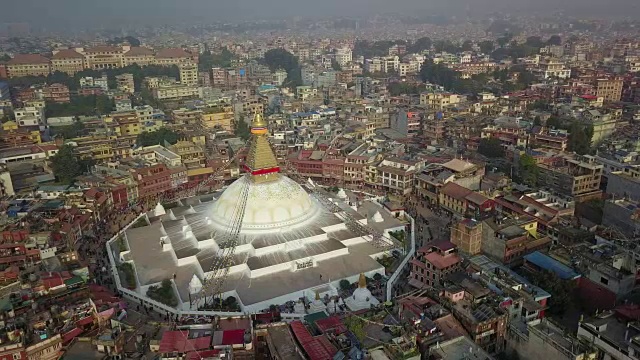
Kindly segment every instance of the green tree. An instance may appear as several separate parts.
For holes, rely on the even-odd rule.
[[[473,42],[470,40],[465,40],[461,46],[461,50],[464,51],[472,51],[473,49]]]
[[[350,289],[351,288],[351,284],[348,280],[344,279],[339,282],[339,286],[341,290],[346,291]]]
[[[576,285],[574,281],[561,279],[554,273],[550,271],[543,271],[532,273],[529,278],[533,283],[551,294],[551,297],[549,301],[549,311],[552,316],[561,316],[569,309],[575,306],[575,295]]]
[[[361,342],[366,338],[365,324],[364,320],[363,320],[358,317],[354,316],[349,316],[351,317],[346,318],[344,322],[348,330]]]
[[[490,54],[494,50],[495,46],[494,42],[490,40],[486,40],[479,43],[479,46],[482,53],[486,54]]]
[[[431,48],[432,44],[432,40],[428,37],[422,37],[417,40],[406,49],[410,53],[419,53],[423,51],[428,50]]]
[[[535,116],[533,123],[534,126],[541,126],[542,124],[541,118],[538,114],[538,116]]]
[[[208,50],[204,51],[199,57],[199,71],[210,71],[214,67],[220,67],[225,68],[231,66],[234,59],[234,54],[230,52],[227,48],[223,48],[219,53],[213,53]]]
[[[245,120],[244,116],[241,115],[239,119],[235,124],[234,132],[236,136],[242,138],[240,139],[247,140],[250,136],[251,134],[249,126]]]
[[[164,145],[165,141],[170,144],[175,144],[178,140],[178,133],[177,133],[166,128],[162,128],[155,131],[149,132],[144,132],[138,135],[137,143],[140,146]]]
[[[562,40],[560,36],[558,35],[552,35],[547,41],[547,45],[560,45],[562,44]]]
[[[522,182],[527,185],[533,187],[537,187],[538,184],[539,170],[537,166],[536,161],[533,157],[527,154],[522,154],[519,159],[519,170]]]
[[[568,148],[569,150],[581,155],[588,154],[591,150],[591,142],[593,134],[593,127],[590,125],[584,125],[577,122],[573,122],[569,130]]]
[[[499,158],[504,157],[505,151],[501,144],[499,139],[495,138],[484,138],[480,140],[478,148],[478,153],[491,158]]]
[[[52,135],[60,136],[64,139],[70,139],[78,137],[83,135],[85,128],[84,123],[75,120],[73,124],[64,126],[52,127],[51,130]]]
[[[342,71],[342,67],[341,66],[335,59],[332,59],[331,62],[332,69],[335,71]]]
[[[284,69],[288,75],[284,85],[290,87],[295,87],[302,84],[301,70],[297,58],[289,52],[283,49],[273,49],[266,52],[263,61],[272,71],[279,69]]]
[[[77,156],[74,154],[73,147],[69,145],[64,145],[59,149],[58,153],[51,158],[51,166],[53,173],[59,183],[72,184],[77,176],[82,175],[83,171],[83,166],[78,160]]]
[[[546,127],[556,129],[560,129],[564,128],[564,122],[560,117],[553,115],[547,119],[545,123]]]
[[[11,58],[8,54],[2,54],[4,55],[0,56],[0,62],[6,62],[12,59]]]
[[[178,305],[178,302],[170,280],[166,279],[161,282],[160,286],[150,286],[147,292],[147,296],[166,305],[174,307]]]
[[[400,82],[393,82],[388,85],[387,88],[391,96],[397,96],[403,94],[419,94],[423,89],[423,87],[419,85]]]

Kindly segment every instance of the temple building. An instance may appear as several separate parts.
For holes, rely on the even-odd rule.
[[[167,279],[171,281],[176,294],[178,311],[200,310],[207,300],[219,295],[224,299],[234,296],[243,313],[257,312],[290,301],[298,302],[302,298],[315,300],[308,305],[297,303],[296,311],[335,310],[337,302],[346,304],[351,310],[368,308],[379,303],[366,288],[365,276],[371,278],[377,273],[385,276],[385,268],[376,259],[401,246],[386,235],[373,242],[371,233],[387,233],[405,229],[406,224],[395,217],[376,202],[369,200],[352,203],[344,194],[319,196],[311,182],[304,186],[282,174],[267,138],[267,124],[259,113],[253,120],[244,175],[221,192],[181,200],[177,206],[165,209],[161,204],[144,216],[147,226],[133,226],[122,232],[119,238],[110,242],[114,273],[126,263],[134,270],[126,284],[121,273],[117,285],[127,296],[148,301],[147,290]],[[327,305],[320,298],[334,297],[343,278],[352,283],[359,281],[359,287],[350,299],[331,299]],[[233,258],[226,271],[218,271],[225,250],[234,247]],[[209,285],[213,276],[225,276],[220,293],[212,294]],[[365,235],[359,227],[353,227],[354,220],[370,233]]]

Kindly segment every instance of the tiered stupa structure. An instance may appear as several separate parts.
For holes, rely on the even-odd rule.
[[[247,172],[222,192],[182,200],[178,206],[166,210],[160,206],[146,214],[150,225],[126,230],[123,235],[128,251],[122,252],[115,240],[110,244],[116,260],[111,265],[116,270],[122,261],[132,264],[136,274],[135,294],[141,300],[146,299],[147,289],[169,278],[174,284],[179,302],[178,308],[197,310],[204,302],[203,298],[212,298],[206,283],[213,274],[212,268],[230,242],[232,224],[239,224],[239,232],[233,260],[222,290],[222,297],[235,296],[243,312],[256,312],[291,300],[296,301],[320,288],[338,288],[341,280],[356,281],[362,273],[372,277],[375,273],[384,274],[384,267],[375,260],[389,250],[376,247],[365,237],[350,230],[344,222],[344,214],[383,231],[395,231],[405,226],[388,212],[375,217],[375,224],[368,219],[381,207],[364,200],[357,212],[339,199],[332,199],[341,210],[327,209],[311,194],[295,181],[283,175],[267,139],[267,125],[263,117],[257,113],[252,123],[248,155],[243,168]]]

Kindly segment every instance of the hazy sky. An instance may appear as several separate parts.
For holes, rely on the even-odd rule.
[[[0,0],[3,5],[0,14],[0,22],[29,22],[35,25],[40,24],[46,27],[53,25],[69,26],[74,23],[80,26],[95,25],[105,25],[109,22],[155,24],[186,22],[190,19],[196,22],[217,21],[258,18],[264,17],[319,16],[348,16],[392,12],[418,15],[428,15],[433,13],[452,12],[464,13],[468,6],[471,11],[493,12],[498,11],[555,11],[560,8],[594,16],[602,12],[612,15],[626,15],[631,16],[640,14],[640,0],[444,0]]]

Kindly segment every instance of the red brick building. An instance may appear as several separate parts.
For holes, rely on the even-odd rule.
[[[440,285],[446,275],[460,269],[461,257],[458,255],[456,246],[448,242],[443,242],[431,246],[418,249],[415,258],[411,260],[411,271],[409,283],[413,286],[420,288],[424,286],[429,286]]]
[[[171,188],[172,178],[171,180],[172,171],[164,164],[157,164],[148,167],[132,170],[134,177],[138,184],[138,192],[140,198],[147,197],[155,197]]]

